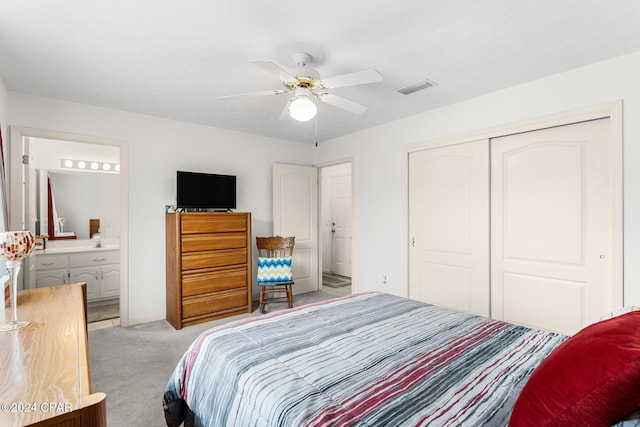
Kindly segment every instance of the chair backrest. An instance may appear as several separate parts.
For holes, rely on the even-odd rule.
[[[256,237],[256,243],[259,257],[275,258],[280,257],[287,257],[292,256],[295,241],[295,237],[289,237],[273,236],[271,237]]]

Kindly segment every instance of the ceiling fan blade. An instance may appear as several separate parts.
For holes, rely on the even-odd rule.
[[[253,61],[251,63],[269,73],[278,77],[281,81],[286,82],[296,82],[296,77],[292,75],[286,70],[273,62],[269,61]]]
[[[370,70],[363,71],[340,75],[321,80],[316,82],[316,85],[323,88],[335,88],[349,86],[379,82],[383,80],[381,75],[377,70],[372,69]]]
[[[283,109],[279,117],[279,120],[284,120],[290,117],[288,109],[291,99],[289,99],[285,104]]]
[[[321,101],[340,108],[355,114],[360,114],[367,110],[367,107],[365,106],[349,100],[332,94],[326,93],[318,94],[318,99]]]
[[[290,90],[281,89],[283,90],[270,90],[254,92],[243,93],[221,96],[216,99],[220,100],[224,100],[239,97],[253,97],[257,96],[276,95],[280,95],[286,93],[293,92]]]

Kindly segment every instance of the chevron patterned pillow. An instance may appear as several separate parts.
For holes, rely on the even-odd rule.
[[[258,266],[257,279],[258,283],[288,282],[292,280],[292,271],[291,267],[292,263],[292,257],[267,258],[259,257],[258,260]]]

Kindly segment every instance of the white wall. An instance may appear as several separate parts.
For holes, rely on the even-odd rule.
[[[0,128],[1,134],[3,138],[8,144],[8,139],[4,138],[8,138],[7,130],[8,102],[8,95],[6,87],[2,79],[0,77]]]
[[[175,198],[175,170],[210,172],[237,175],[238,211],[252,211],[253,236],[271,233],[272,221],[271,192],[271,166],[273,162],[303,164],[311,164],[313,146],[187,123],[51,99],[13,92],[9,92],[9,124],[99,137],[123,142],[128,147],[129,269],[129,317],[131,324],[163,318],[165,313],[165,243],[164,206]]]
[[[352,157],[354,162],[354,286],[359,290],[382,290],[401,295],[404,289],[402,282],[403,268],[403,223],[405,214],[403,206],[403,152],[408,145],[570,110],[578,109],[618,100],[624,100],[624,304],[640,304],[640,264],[636,260],[640,258],[640,80],[640,51],[632,54],[577,69],[458,103],[332,140],[320,143],[314,154],[314,163],[319,164],[339,159]],[[388,285],[383,285],[380,278],[385,273],[388,277]],[[429,96],[427,92],[416,96]]]

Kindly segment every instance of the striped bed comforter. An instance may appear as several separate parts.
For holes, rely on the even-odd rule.
[[[506,426],[514,403],[527,378],[542,359],[564,340],[565,336],[462,313],[383,293],[366,293],[231,323],[204,332],[192,344],[175,369],[164,395],[165,415],[169,426],[178,426],[188,410],[195,426],[416,426],[420,425],[455,426]]]

